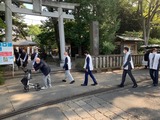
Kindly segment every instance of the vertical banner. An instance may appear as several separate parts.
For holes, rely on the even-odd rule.
[[[14,64],[13,48],[13,44],[10,42],[0,42],[0,65],[5,65]]]

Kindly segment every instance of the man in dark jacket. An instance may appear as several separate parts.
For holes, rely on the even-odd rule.
[[[17,64],[18,68],[21,66],[20,55],[20,53],[16,50],[18,49],[14,49],[15,62]]]
[[[131,55],[130,56],[129,48],[128,47],[124,47],[124,51],[123,51],[125,55],[124,56],[123,69],[122,80],[120,85],[117,86],[122,87],[124,87],[124,85],[127,73],[129,75],[133,83],[133,88],[136,88],[137,86],[136,80],[135,80],[134,76],[133,76],[131,71],[134,67]]]
[[[34,66],[35,71],[37,71],[39,68],[40,70],[43,74],[44,87],[40,88],[43,89],[51,88],[52,87],[51,83],[51,79],[50,74],[51,70],[47,63],[46,63],[42,60],[40,58],[36,58]]]

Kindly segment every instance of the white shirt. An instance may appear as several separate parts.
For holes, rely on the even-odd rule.
[[[68,56],[65,57],[68,59],[68,68],[70,71],[71,67],[71,58]]]
[[[149,68],[152,69],[153,69],[153,64],[152,66],[154,54],[152,53],[150,53],[149,56]]]
[[[85,59],[84,69],[86,69],[87,65],[87,60],[88,56],[90,61],[89,62],[89,66],[90,70],[93,70],[93,64],[91,55],[88,54]]]
[[[158,68],[160,58],[160,54],[155,54],[154,61],[153,60],[153,65],[152,69],[157,70]]]

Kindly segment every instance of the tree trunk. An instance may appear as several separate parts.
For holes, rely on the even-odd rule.
[[[145,45],[147,45],[146,30],[146,26],[145,22],[146,24],[145,19],[144,17],[142,23],[143,21],[142,25],[143,23],[143,37]]]

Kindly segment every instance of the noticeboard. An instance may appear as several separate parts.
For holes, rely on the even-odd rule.
[[[10,42],[0,42],[0,65],[3,65],[14,64],[13,48],[13,44]]]

